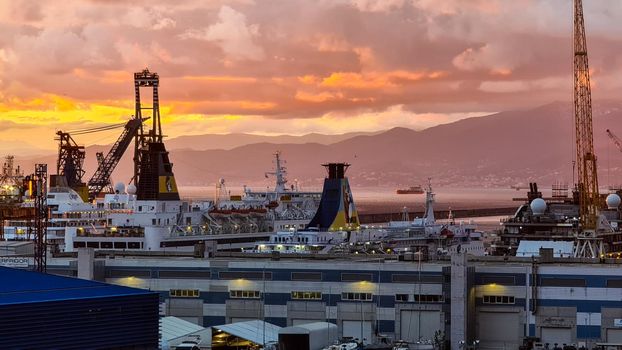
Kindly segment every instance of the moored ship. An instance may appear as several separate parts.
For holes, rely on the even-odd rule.
[[[415,186],[410,186],[409,188],[405,189],[398,189],[396,190],[396,194],[421,194],[425,193],[424,189],[419,185]]]

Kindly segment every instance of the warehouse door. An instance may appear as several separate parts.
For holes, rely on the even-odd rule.
[[[421,340],[433,340],[435,332],[441,328],[440,312],[436,311],[426,311],[402,310],[400,313],[400,339],[405,341],[414,342]]]
[[[608,329],[606,330],[607,340],[606,338],[607,343],[616,343],[621,344],[622,342],[622,329]]]
[[[520,324],[520,315],[516,312],[479,312],[477,334],[480,341],[480,349],[518,349],[522,342],[523,329]]]
[[[348,321],[344,320],[342,326],[343,324],[342,335],[344,337],[349,337],[358,338],[359,340],[364,339],[364,343],[368,344],[372,342],[372,326],[370,321]]]
[[[572,342],[571,328],[552,328],[543,327],[541,330],[541,342],[545,344],[549,342],[551,349],[555,343],[559,344],[560,346],[563,344],[571,344]]]

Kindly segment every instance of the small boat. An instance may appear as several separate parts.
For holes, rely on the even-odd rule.
[[[420,186],[412,186],[406,189],[397,189],[396,192],[398,194],[422,194],[425,192],[423,188]]]

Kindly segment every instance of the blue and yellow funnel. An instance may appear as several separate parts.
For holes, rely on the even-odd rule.
[[[314,217],[306,228],[317,228],[322,231],[347,231],[358,230],[360,226],[359,219],[348,180],[345,176],[345,172],[350,165],[346,163],[331,163],[322,165],[327,169],[328,176],[324,181],[322,196],[318,209]]]

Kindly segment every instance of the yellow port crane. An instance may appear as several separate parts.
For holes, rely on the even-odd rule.
[[[598,219],[598,206],[599,200],[598,183],[596,162],[597,158],[594,152],[593,135],[591,89],[583,11],[582,0],[574,0],[574,105],[576,153],[576,160],[578,180],[577,187],[579,195],[580,230],[577,236],[577,242],[575,250],[575,256],[588,257],[597,257],[604,253],[602,241],[596,234]]]

